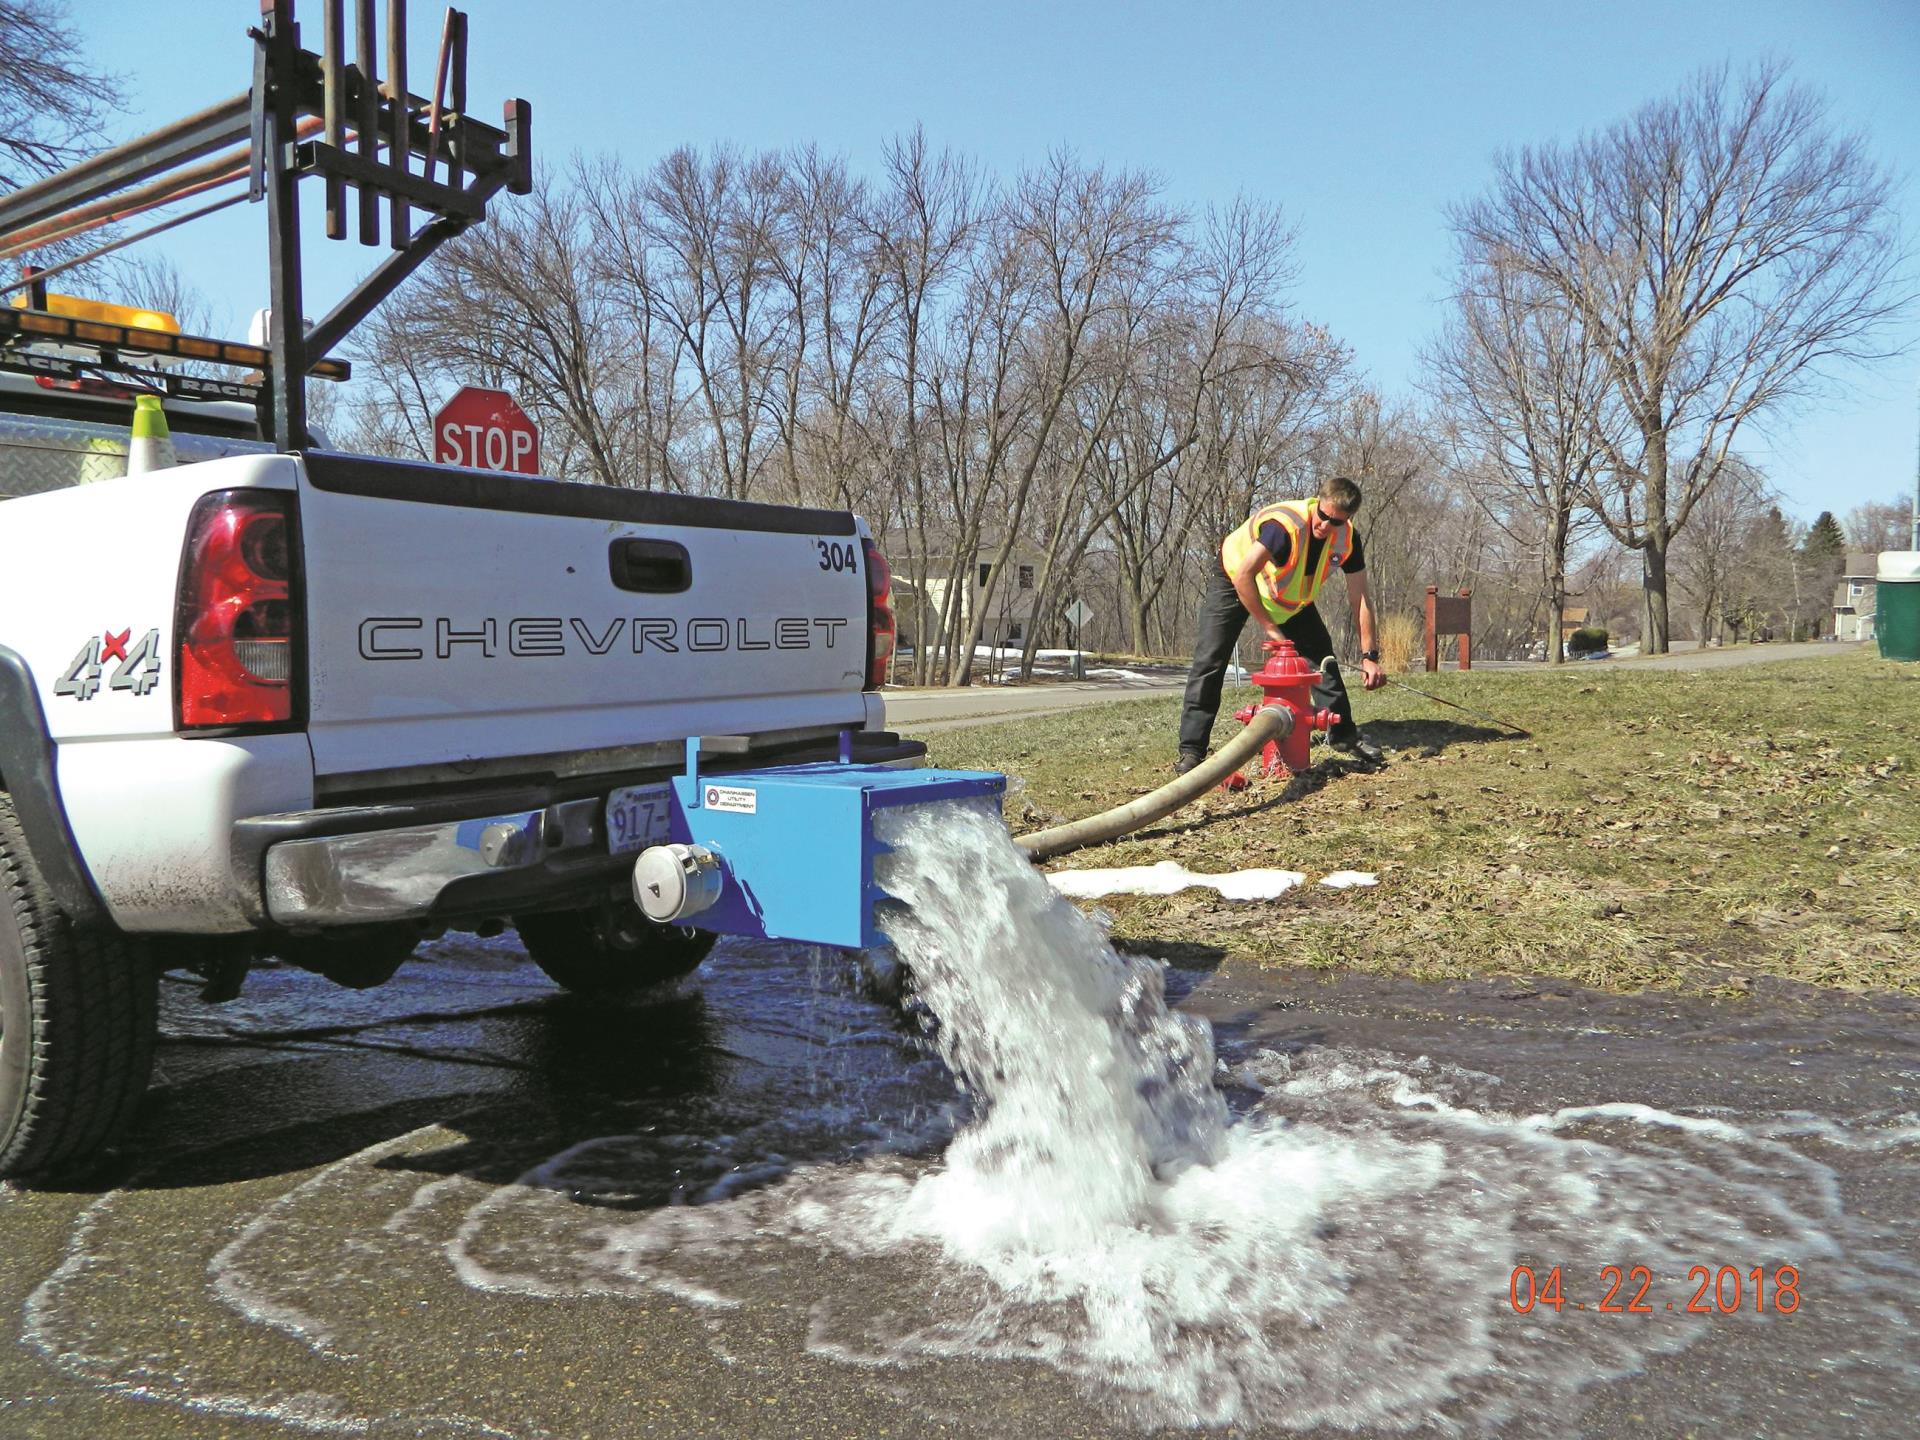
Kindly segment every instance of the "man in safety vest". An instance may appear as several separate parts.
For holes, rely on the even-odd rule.
[[[1180,723],[1177,773],[1185,773],[1203,760],[1218,711],[1225,670],[1250,614],[1270,640],[1286,636],[1307,661],[1317,664],[1334,652],[1331,637],[1314,603],[1323,582],[1336,564],[1343,571],[1359,631],[1364,688],[1372,690],[1387,683],[1376,646],[1375,619],[1368,591],[1361,540],[1351,521],[1363,498],[1355,481],[1338,476],[1325,479],[1316,498],[1267,505],[1228,535],[1221,546],[1221,567],[1213,573],[1201,604],[1196,645]],[[1383,752],[1363,737],[1352,716],[1351,704],[1336,663],[1327,667],[1313,689],[1314,705],[1332,710],[1338,718],[1328,738],[1334,746],[1370,764],[1380,763]]]

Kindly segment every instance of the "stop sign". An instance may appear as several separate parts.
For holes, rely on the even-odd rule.
[[[434,458],[437,463],[533,475],[540,474],[538,429],[512,396],[505,391],[465,386],[433,416]]]

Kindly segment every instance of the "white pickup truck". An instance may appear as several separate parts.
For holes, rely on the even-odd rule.
[[[885,563],[854,514],[597,487],[328,452],[269,453],[246,405],[168,400],[176,467],[124,476],[131,401],[125,392],[0,374],[0,1176],[41,1174],[85,1159],[124,1128],[143,1094],[154,1044],[157,972],[183,966],[207,977],[210,996],[233,992],[253,959],[274,954],[354,986],[384,980],[421,940],[446,930],[516,927],[532,959],[564,986],[587,990],[651,983],[697,966],[713,937],[646,921],[628,889],[634,853],[665,836],[664,779],[685,765],[687,740],[704,736],[704,770],[834,757],[847,731],[858,759],[902,762],[922,749],[886,733],[877,685],[894,633]]]

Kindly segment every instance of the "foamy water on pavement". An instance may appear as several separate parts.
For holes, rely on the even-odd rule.
[[[1213,1026],[1164,1002],[1200,978],[1115,951],[979,814],[906,816],[885,883],[911,906],[887,922],[920,983],[916,1022],[867,997],[845,956],[726,944],[681,994],[651,1005],[586,1006],[553,996],[506,938],[439,941],[388,990],[354,996],[288,970],[258,974],[236,1007],[171,1006],[161,1076],[167,1123],[119,1187],[69,1200],[0,1191],[0,1223],[64,1226],[19,1306],[18,1338],[45,1378],[0,1401],[0,1430],[57,1434],[77,1396],[163,1402],[130,1412],[338,1434],[737,1433],[749,1414],[776,1433],[818,1433],[810,1414],[861,1434],[885,1424],[985,1435],[1233,1426],[1249,1432],[1499,1434],[1633,1433],[1634,1414],[1780,1436],[1806,1434],[1806,1395],[1848,1435],[1902,1435],[1916,1399],[1914,1213],[1884,1201],[1920,1154],[1920,1121],[1903,1102],[1846,1111],[1663,1105],[1629,1094],[1542,1105],[1516,1101],[1511,1075],[1538,1054],[1483,1046],[1470,1063],[1353,1038],[1315,1038],[1221,1013]],[[1763,1274],[1764,1305],[1689,1314],[1697,1266]],[[1645,1314],[1600,1312],[1606,1267],[1646,1267]],[[1513,1276],[1560,1268],[1566,1304],[1515,1312]],[[1774,1288],[1789,1264],[1800,1276],[1790,1314]]]

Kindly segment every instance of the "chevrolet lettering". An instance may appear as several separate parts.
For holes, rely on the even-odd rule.
[[[479,618],[381,616],[364,618],[359,625],[359,654],[371,661],[450,659],[464,657],[558,658],[572,655],[603,656],[615,653],[706,653],[835,648],[850,621],[840,616],[716,617],[623,617],[589,620],[580,617],[532,616]]]

